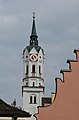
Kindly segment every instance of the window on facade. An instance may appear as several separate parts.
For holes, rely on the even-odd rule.
[[[26,86],[28,86],[28,82],[27,81]]]
[[[39,86],[41,86],[41,83],[39,83]]]
[[[30,96],[30,103],[34,102],[33,101],[32,96]]]
[[[28,64],[26,67],[26,74],[28,74]]]
[[[34,96],[34,103],[36,103],[36,96]]]
[[[35,73],[35,65],[32,65],[32,73]]]
[[[41,66],[39,66],[39,74],[41,74]]]
[[[33,82],[33,88],[35,86],[35,82]]]
[[[36,94],[35,96],[34,94],[30,96],[30,104],[36,104]]]

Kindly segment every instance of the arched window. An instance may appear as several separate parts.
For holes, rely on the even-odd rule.
[[[33,99],[31,95],[30,97],[30,103],[34,102],[33,101]]]
[[[34,94],[33,93],[30,97],[30,104],[36,104],[36,95]]]
[[[41,83],[39,83],[39,86],[41,86]]]
[[[39,74],[41,74],[41,66],[39,66]]]
[[[32,73],[35,73],[35,65],[32,65]]]
[[[33,82],[33,88],[35,86],[35,82]]]
[[[26,74],[28,74],[28,64],[26,67]]]
[[[34,105],[36,102],[36,96],[34,96]]]

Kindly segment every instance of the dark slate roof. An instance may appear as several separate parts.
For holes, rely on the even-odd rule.
[[[28,113],[20,109],[19,109],[16,107],[11,106],[6,103],[2,100],[0,98],[0,117],[16,117],[14,116],[19,117],[31,117],[31,114]]]
[[[32,29],[31,36],[37,36],[35,23],[35,16],[33,16],[33,20]]]
[[[38,53],[40,50],[41,49],[44,55],[44,51],[38,44],[38,40],[37,39],[38,37],[36,32],[35,19],[35,13],[33,13],[33,19],[32,30],[30,38],[30,45],[28,46],[23,50],[23,55],[26,49],[27,49],[29,53],[31,51],[33,47],[37,50]]]
[[[52,102],[52,98],[47,97],[43,97],[42,100],[42,104],[44,107],[44,104],[51,104]]]
[[[33,47],[37,50],[38,53],[40,50],[41,49],[44,55],[44,51],[40,46],[36,45],[30,45],[26,47],[23,52],[24,53],[27,48],[28,52],[30,52]]]

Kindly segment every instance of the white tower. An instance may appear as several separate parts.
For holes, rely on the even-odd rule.
[[[32,30],[30,38],[30,45],[26,47],[23,51],[23,75],[24,73],[23,78],[22,94],[23,98],[23,109],[26,111],[31,113],[32,114],[38,113],[37,112],[37,107],[42,105],[42,97],[44,97],[44,85],[43,72],[44,56],[44,52],[42,48],[38,45],[38,41],[37,39],[38,37],[36,33],[35,20],[35,16],[33,13],[33,19]]]

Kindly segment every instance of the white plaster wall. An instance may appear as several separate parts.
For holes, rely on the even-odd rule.
[[[40,106],[41,106],[42,102],[42,100],[41,102],[43,95],[44,97],[44,93],[43,88],[39,88],[39,82],[42,86],[44,86],[43,73],[44,56],[44,55],[41,49],[40,49],[39,53],[37,52],[35,48],[31,48],[33,49],[28,53],[27,48],[25,51],[23,57],[24,55],[23,62],[23,68],[24,72],[23,70],[24,78],[25,78],[23,82],[23,85],[25,86],[26,84],[26,82],[28,82],[28,86],[30,87],[24,87],[23,86],[23,110],[27,111],[25,112],[31,112],[29,113],[34,114],[38,112],[38,111],[37,107]],[[36,97],[37,99],[37,104],[30,104],[30,97],[33,93],[34,94],[38,97]],[[38,61],[30,61],[30,54],[38,54]],[[34,64],[36,68],[35,67],[35,72],[36,72],[34,77],[33,78],[32,69],[32,65]],[[26,71],[26,67],[28,64],[28,77],[25,76]],[[41,76],[39,73],[39,64],[41,67]],[[32,87],[32,88],[29,86],[33,86],[33,82],[34,82],[36,87],[38,87],[38,88]],[[28,56],[28,58],[25,57]]]
[[[33,90],[31,89],[32,92],[30,92],[30,90],[28,90],[29,92],[23,92],[23,110],[27,111],[27,112],[30,112],[31,114],[34,114],[37,113],[38,110],[37,110],[37,106],[41,106],[42,101],[41,101],[42,99],[41,99],[43,97],[43,95],[44,94],[43,91],[41,90],[41,92],[39,91],[38,92],[33,92]],[[37,104],[30,104],[30,97],[32,94],[35,94],[36,95],[36,98],[37,100],[36,101],[37,101]],[[29,88],[30,89],[30,88]],[[37,89],[36,89],[37,90]]]
[[[40,77],[39,74],[39,64],[41,67],[41,74],[42,72],[41,76],[43,79],[43,67],[44,59],[42,58],[44,58],[41,48],[39,52],[40,53],[37,52],[35,48],[33,48],[30,52],[30,53],[27,52],[27,48],[25,51],[23,57],[24,55],[23,62],[23,73],[25,78],[26,68],[27,64],[29,67],[29,71],[28,76],[32,76],[32,72],[31,74],[32,70],[32,65],[34,64],[36,67],[36,76]],[[29,60],[30,58],[30,54],[34,54],[32,53],[37,54],[38,54],[38,60],[39,61],[33,62]],[[28,56],[28,58],[25,57]],[[40,57],[41,55],[41,59]]]

